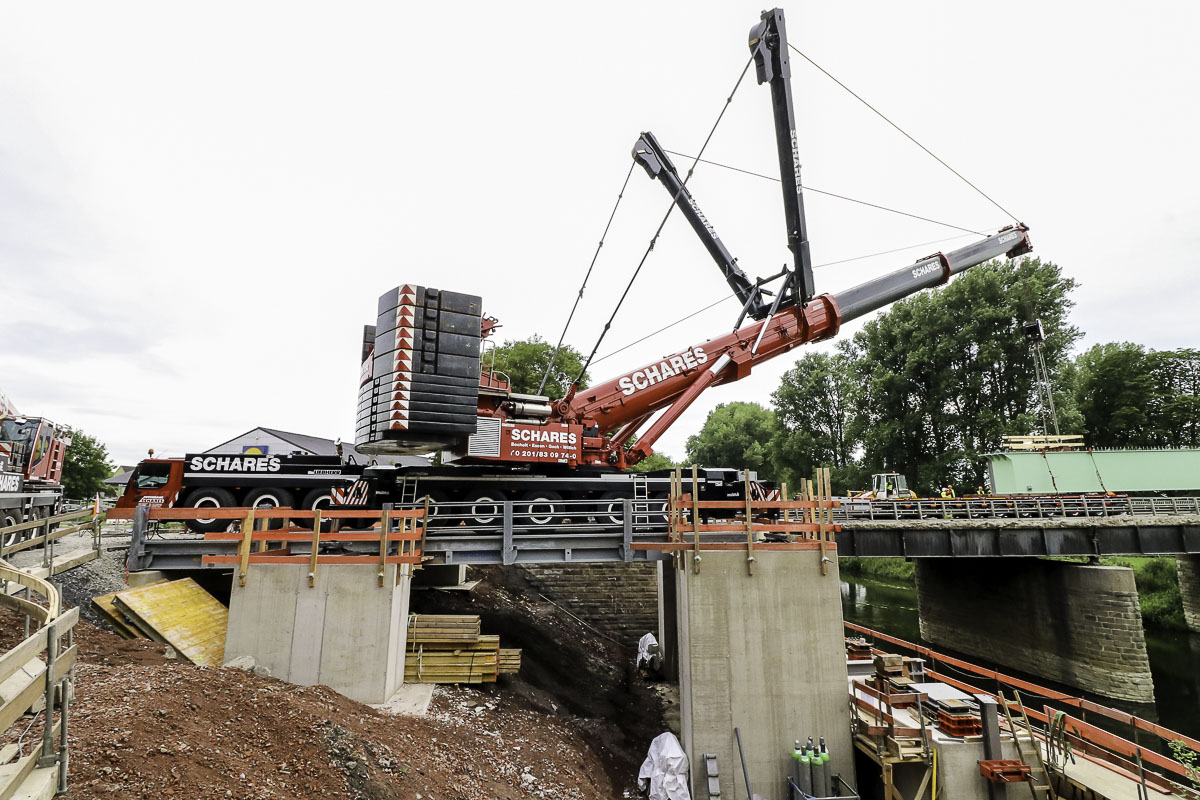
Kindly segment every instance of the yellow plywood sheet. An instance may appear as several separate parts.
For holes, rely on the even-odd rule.
[[[228,616],[228,609],[190,578],[165,583],[145,586],[118,592],[113,599],[115,607],[133,618],[138,626],[158,639],[170,645],[183,657],[196,664],[219,667],[223,658]]]
[[[130,639],[140,638],[140,632],[128,625],[122,613],[114,607],[113,600],[116,592],[92,598],[92,603],[97,611],[123,638]]]

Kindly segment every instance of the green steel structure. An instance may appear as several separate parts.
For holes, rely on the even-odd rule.
[[[1121,493],[1189,492],[1200,490],[1200,449],[1158,449],[1154,450],[1116,450],[1045,452],[1004,452],[987,454],[989,478],[993,492],[999,494],[1047,493],[1069,494],[1107,491]]]

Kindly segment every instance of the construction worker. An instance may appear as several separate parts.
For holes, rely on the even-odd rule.
[[[941,500],[946,501],[954,499],[954,493],[952,485],[947,485],[941,490]],[[951,517],[948,506],[943,506],[943,518],[950,519]]]
[[[893,479],[889,478],[886,484],[886,498],[890,499],[895,497],[895,484]]]

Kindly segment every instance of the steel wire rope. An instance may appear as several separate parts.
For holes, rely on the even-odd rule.
[[[723,118],[744,78],[753,60],[752,56],[746,63],[701,147],[678,190],[673,197],[669,206],[607,322],[605,324],[591,352],[582,367],[574,383],[578,384],[592,362],[615,317],[649,256],[654,249],[657,241],[676,204],[676,202],[692,176],[695,168]]]
[[[734,295],[724,295],[719,299],[668,324],[640,338],[602,356],[593,360],[594,364],[599,363],[680,324],[729,300],[734,299]],[[971,234],[962,235],[935,240],[830,262],[814,265],[814,269],[822,268],[864,259],[942,243],[959,239]]]
[[[935,160],[978,193],[1015,222],[1019,222],[1018,218],[977,186],[939,157],[917,140],[910,134],[821,66],[794,45],[789,43],[789,48],[799,55],[842,88]]]
[[[983,232],[882,205],[820,189],[801,183],[802,190],[862,205],[884,211],[981,236],[986,236]],[[780,178],[714,161],[698,159],[703,163],[779,183]],[[670,154],[686,158],[694,158],[692,156],[674,151],[665,150]]]
[[[630,167],[609,217],[578,292],[577,296],[559,339],[550,358],[538,388],[535,394],[540,396],[552,370],[574,315],[583,296],[586,286],[605,241],[610,228],[636,165],[636,161],[631,161]]]

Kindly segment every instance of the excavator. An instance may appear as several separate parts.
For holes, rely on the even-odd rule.
[[[406,283],[381,296],[375,325],[365,326],[355,446],[362,452],[382,454],[426,453],[441,449],[441,465],[425,467],[369,466],[348,489],[334,489],[334,504],[349,508],[379,508],[383,503],[409,504],[426,495],[434,502],[466,503],[468,523],[487,524],[496,518],[503,500],[525,501],[534,522],[561,519],[563,501],[587,499],[619,505],[626,497],[664,503],[669,479],[666,474],[641,475],[627,471],[652,453],[654,444],[706,390],[746,378],[757,367],[802,345],[835,337],[842,325],[919,291],[945,284],[952,276],[994,258],[1016,258],[1032,249],[1027,226],[1017,223],[962,248],[934,254],[834,295],[815,292],[803,200],[784,13],[778,9],[764,12],[748,37],[758,83],[770,86],[790,264],[769,278],[750,279],[727,248],[653,133],[643,132],[631,150],[634,161],[666,190],[717,265],[742,308],[733,331],[695,344],[585,389],[574,383],[560,400],[514,392],[507,377],[481,365],[482,343],[497,321],[483,315],[481,297]],[[723,499],[738,494],[746,476],[734,469],[708,469],[702,475],[706,499]]]

